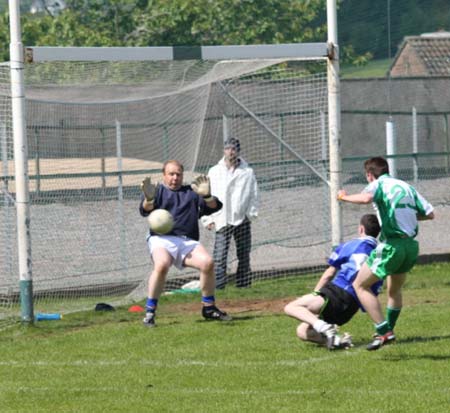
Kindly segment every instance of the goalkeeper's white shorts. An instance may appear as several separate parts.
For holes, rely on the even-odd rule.
[[[173,264],[177,269],[182,270],[184,267],[183,263],[186,256],[200,243],[187,237],[181,236],[166,235],[166,236],[153,235],[149,237],[147,241],[151,257],[152,253],[155,248],[164,248],[172,256],[173,260]]]

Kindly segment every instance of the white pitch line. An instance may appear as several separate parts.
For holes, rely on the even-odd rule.
[[[361,352],[357,349],[353,350],[330,352],[325,356],[312,358],[301,360],[282,360],[269,362],[267,361],[250,361],[246,362],[228,361],[180,360],[166,362],[159,360],[147,360],[143,359],[139,360],[84,360],[64,361],[60,362],[54,361],[32,361],[28,362],[11,360],[0,361],[0,366],[15,367],[47,367],[51,366],[58,367],[79,367],[88,366],[92,367],[97,366],[120,366],[134,364],[145,366],[151,366],[169,368],[190,367],[194,366],[209,367],[224,367],[243,368],[265,366],[284,366],[293,367],[316,363],[321,363],[333,360],[337,358],[353,356]]]

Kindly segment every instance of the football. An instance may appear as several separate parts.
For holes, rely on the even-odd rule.
[[[174,223],[172,215],[167,210],[161,209],[156,209],[150,213],[148,219],[149,225],[151,230],[156,233],[162,235],[169,233],[173,229]]]

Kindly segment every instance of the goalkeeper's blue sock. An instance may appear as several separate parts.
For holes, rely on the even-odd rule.
[[[150,312],[155,313],[157,307],[158,301],[158,299],[148,298],[147,297],[146,306],[146,312]]]
[[[202,303],[205,305],[214,305],[215,303],[215,296],[213,295],[211,296],[202,296]]]

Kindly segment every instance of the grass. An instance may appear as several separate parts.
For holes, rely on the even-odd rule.
[[[378,60],[370,61],[367,65],[359,67],[351,66],[343,66],[340,71],[341,77],[345,79],[354,78],[386,78],[391,63],[392,63],[391,59],[382,59]]]
[[[198,295],[176,295],[164,297],[161,301],[157,329],[146,329],[141,324],[142,314],[129,313],[125,307],[109,313],[90,312],[71,314],[61,321],[43,321],[31,327],[19,326],[0,332],[0,400],[2,412],[253,412],[257,411],[268,412],[447,412],[450,408],[450,372],[448,365],[450,354],[450,264],[434,264],[427,266],[417,266],[409,276],[405,289],[405,304],[397,329],[398,343],[375,352],[367,352],[364,348],[372,333],[371,323],[365,314],[359,314],[344,328],[353,334],[356,345],[352,350],[331,352],[312,344],[299,342],[295,336],[296,321],[277,311],[264,307],[264,303],[277,301],[281,304],[312,289],[316,276],[293,277],[256,283],[251,289],[244,291],[230,288],[218,293],[218,301],[230,309],[236,319],[229,323],[204,322],[199,315]],[[260,303],[259,310],[245,311],[245,304],[250,301]]]

